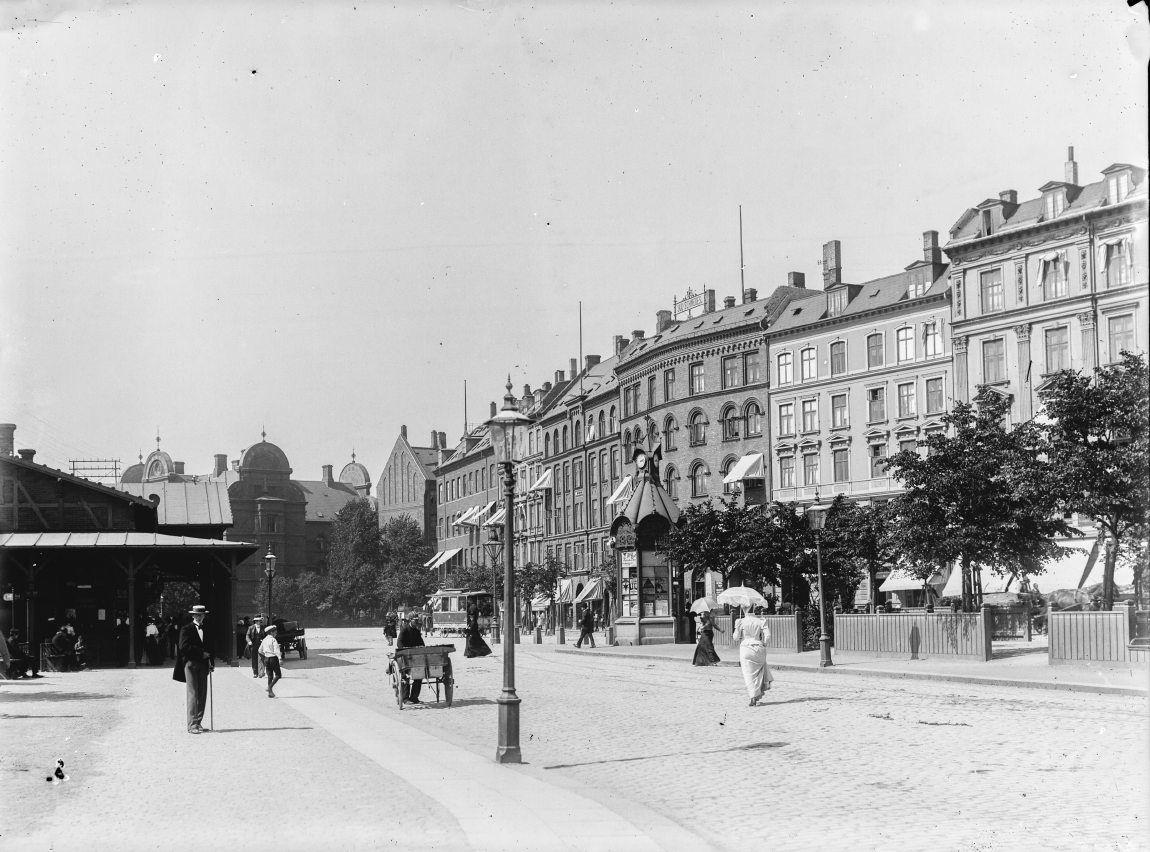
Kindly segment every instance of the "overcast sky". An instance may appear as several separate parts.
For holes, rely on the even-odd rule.
[[[341,468],[354,448],[376,480],[402,422],[418,444],[435,427],[455,442],[463,430],[463,379],[470,383],[470,421],[482,421],[507,376],[537,386],[579,353],[577,303],[584,303],[584,353],[610,354],[612,334],[654,329],[654,313],[688,288],[714,287],[719,299],[739,292],[738,205],[743,204],[747,285],[764,294],[797,269],[818,287],[822,242],[842,240],[844,278],[857,282],[898,271],[920,256],[923,230],[947,231],[965,209],[1005,188],[1033,198],[1044,181],[1061,178],[1067,145],[1074,145],[1084,183],[1115,160],[1145,165],[1147,12],[1118,0],[1081,2],[721,3],[602,4],[287,2],[49,3],[0,5],[0,420],[18,423],[17,446],[37,448],[37,460],[64,468],[70,458],[120,458],[126,465],[154,447],[157,427],[165,448],[191,472],[207,472],[216,451],[234,458],[265,429],[303,479],[318,479],[325,462]]]

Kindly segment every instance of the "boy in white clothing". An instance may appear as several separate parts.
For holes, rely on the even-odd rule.
[[[268,679],[267,697],[274,698],[273,686],[282,677],[279,660],[280,649],[276,637],[278,630],[276,624],[269,624],[266,630],[266,634],[259,647],[259,654],[263,657]]]

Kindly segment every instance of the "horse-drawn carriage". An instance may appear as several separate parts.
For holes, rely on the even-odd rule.
[[[281,653],[281,659],[285,659],[288,652],[293,650],[297,651],[300,660],[306,660],[308,654],[304,628],[295,621],[288,621],[277,618],[272,621],[277,626],[276,637]]]

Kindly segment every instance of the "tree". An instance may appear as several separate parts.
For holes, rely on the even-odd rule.
[[[1120,362],[1095,369],[1091,376],[1075,371],[1061,371],[1049,379],[1039,392],[1046,416],[1040,427],[1045,466],[1033,480],[1036,489],[1054,494],[1060,511],[1077,513],[1091,519],[1105,544],[1103,607],[1111,609],[1114,598],[1114,570],[1120,551],[1138,557],[1136,573],[1140,581],[1146,543],[1147,506],[1150,502],[1150,444],[1148,440],[1148,374],[1146,362],[1139,356],[1124,351]]]
[[[943,419],[951,432],[927,437],[925,456],[908,449],[892,456],[886,468],[907,490],[893,500],[893,521],[890,526],[890,545],[922,576],[929,576],[928,569],[958,561],[962,573],[963,609],[974,610],[973,566],[987,566],[1001,575],[1023,576],[1041,571],[1041,564],[1064,553],[1051,539],[1076,533],[1054,509],[1053,501],[1026,487],[1038,465],[1038,435],[1032,423],[1007,428],[1010,400],[985,388],[972,404],[959,402]]]
[[[689,506],[681,512],[679,525],[672,527],[668,537],[667,554],[680,573],[713,571],[721,574],[725,582],[733,578],[743,584],[749,584],[778,581],[774,566],[777,560],[768,522],[761,509],[755,506],[744,506],[721,498],[718,507],[711,500]]]
[[[432,549],[424,543],[423,534],[415,520],[409,516],[405,515],[388,520],[379,531],[381,568],[373,585],[378,606],[383,609],[390,609],[401,603],[422,605],[436,589],[436,575],[423,566],[432,556]]]
[[[560,580],[567,571],[566,565],[548,554],[542,563],[528,562],[516,569],[516,584],[518,593],[525,606],[529,606],[532,600],[537,596],[547,596],[549,603],[549,609],[553,607],[557,597]]]
[[[592,566],[589,573],[592,581],[601,579],[606,596],[607,605],[604,614],[604,623],[609,623],[612,619],[612,608],[618,586],[618,568],[615,554],[609,552],[604,554],[598,565]]]
[[[823,540],[824,562],[841,568],[848,576],[868,575],[871,592],[868,610],[874,613],[876,605],[877,574],[880,569],[893,565],[896,561],[888,533],[891,518],[890,503],[863,503],[847,501],[841,494],[834,499],[828,513]],[[853,589],[848,593],[853,601]]]
[[[328,585],[334,610],[356,618],[362,612],[375,610],[379,605],[379,579],[384,563],[383,545],[376,512],[368,500],[355,500],[344,505],[337,513],[333,521],[331,533],[331,544],[328,554]]]

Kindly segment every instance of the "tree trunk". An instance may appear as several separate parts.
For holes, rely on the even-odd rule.
[[[868,570],[870,589],[868,608],[868,612],[873,613],[877,613],[877,565],[873,562],[868,565]]]
[[[1107,538],[1105,544],[1104,568],[1102,598],[1102,607],[1104,611],[1111,611],[1113,607],[1115,592],[1114,576],[1118,552],[1117,540],[1111,531],[1107,529]]]
[[[962,555],[960,564],[962,588],[962,596],[961,607],[964,612],[973,612],[972,578],[970,568],[970,560],[968,556]]]

